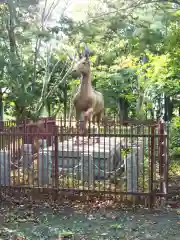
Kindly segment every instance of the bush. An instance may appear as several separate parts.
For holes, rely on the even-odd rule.
[[[178,116],[177,116],[172,119],[172,121],[170,131],[170,155],[172,159],[179,159],[180,161],[180,117]]]

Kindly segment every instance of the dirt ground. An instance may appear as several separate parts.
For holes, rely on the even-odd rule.
[[[0,219],[0,239],[6,240],[11,239],[17,239],[12,236],[22,236],[22,239],[33,240],[52,240],[58,239],[57,237],[64,232],[69,232],[75,237],[70,239],[86,239],[91,240],[95,239],[104,240],[116,239],[131,240],[129,239],[136,240],[152,239],[161,240],[180,240],[180,209],[166,209],[159,211],[152,211],[145,209],[140,209],[136,211],[128,210],[130,211],[117,209],[109,210],[102,208],[86,211],[85,212],[77,208],[67,206],[52,208],[47,207],[49,206],[33,207],[29,207],[22,205],[14,207],[11,207],[1,204]]]

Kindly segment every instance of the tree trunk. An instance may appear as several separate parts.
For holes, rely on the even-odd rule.
[[[3,96],[2,89],[0,89],[0,121],[3,121],[4,111],[4,106],[2,96]]]
[[[121,123],[123,121],[124,121],[128,120],[128,116],[129,104],[127,100],[123,98],[120,97],[118,101],[119,111],[119,115]]]
[[[67,84],[65,84],[63,91],[63,93],[64,97],[63,95],[64,100],[63,98],[64,112],[64,117],[66,120],[67,114],[67,100],[68,102],[67,94]]]

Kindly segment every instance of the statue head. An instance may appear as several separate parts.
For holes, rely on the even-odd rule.
[[[90,71],[90,59],[89,61],[90,52],[87,46],[86,45],[83,53],[78,53],[79,57],[79,61],[76,63],[73,69],[73,72],[75,72],[82,75],[87,75]]]

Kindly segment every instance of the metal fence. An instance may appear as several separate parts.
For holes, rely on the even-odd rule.
[[[159,199],[163,199],[167,197],[168,182],[167,144],[167,135],[164,127],[164,123],[151,121],[129,121],[121,123],[116,120],[110,120],[104,125],[97,127],[90,122],[88,126],[88,136],[80,136],[78,131],[73,122],[70,123],[62,119],[42,119],[37,123],[26,121],[22,123],[6,122],[1,123],[0,142],[0,182],[1,192],[8,194],[15,198],[19,197],[22,194],[31,199],[40,198],[41,193],[44,193],[56,200],[61,196],[67,196],[71,198],[89,199],[99,197],[106,199],[111,198],[123,203],[146,204],[151,207],[155,205]]]

